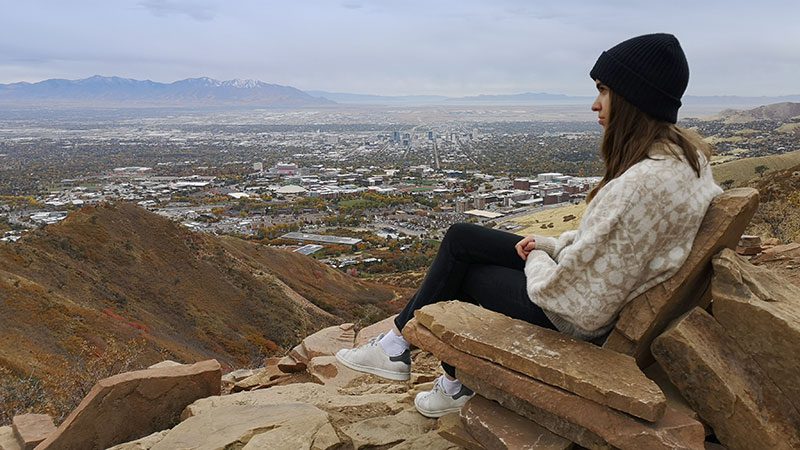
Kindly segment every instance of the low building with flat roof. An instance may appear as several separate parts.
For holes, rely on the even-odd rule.
[[[303,241],[314,242],[319,242],[331,244],[348,245],[355,245],[363,241],[362,239],[345,237],[322,235],[297,232],[290,232],[281,236],[281,238],[286,239]]]

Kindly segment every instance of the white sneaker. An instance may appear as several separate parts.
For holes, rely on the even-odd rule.
[[[410,377],[410,368],[411,364],[410,349],[406,349],[402,354],[393,357],[386,354],[379,344],[379,340],[383,337],[383,333],[362,346],[352,349],[343,349],[338,351],[335,356],[338,361],[344,365],[354,370],[373,374],[385,378],[398,381],[407,381]]]
[[[432,390],[418,393],[415,398],[415,408],[423,415],[430,418],[437,418],[452,412],[457,412],[475,393],[464,385],[455,395],[451,396],[445,393],[440,381],[444,376],[440,376],[435,382]]]

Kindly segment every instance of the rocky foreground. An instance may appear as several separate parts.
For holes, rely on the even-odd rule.
[[[216,359],[187,364],[165,361],[145,370],[120,374],[101,380],[57,429],[48,415],[28,414],[14,417],[12,426],[0,428],[0,449],[260,449],[463,448],[476,449],[537,448],[704,449],[787,449],[800,448],[800,289],[771,270],[753,265],[737,253],[757,256],[752,261],[794,263],[796,244],[769,246],[741,234],[756,205],[754,190],[732,190],[714,200],[685,265],[671,278],[629,302],[602,347],[455,300],[423,307],[403,330],[405,337],[419,348],[413,355],[412,378],[407,382],[390,382],[344,368],[332,356],[337,350],[360,345],[389,328],[391,318],[357,331],[352,323],[331,326],[309,336],[282,358],[271,358],[258,370],[241,370],[225,374]],[[416,413],[412,398],[439,374],[437,358],[456,366],[460,379],[477,393],[459,413],[433,420]]]
[[[420,389],[430,389],[432,380],[440,373],[438,362],[427,353],[415,351],[412,378],[407,382],[394,382],[355,372],[337,363],[332,355],[338,349],[361,344],[391,326],[388,319],[356,332],[352,324],[329,327],[309,336],[286,357],[269,359],[262,369],[235,371],[222,376],[220,365],[213,360],[187,365],[166,361],[145,370],[125,373],[101,381],[57,430],[49,416],[32,414],[15,417],[12,426],[0,427],[0,450],[37,448],[64,449],[112,448],[120,450],[195,448],[220,449],[236,448],[257,449],[412,448],[451,449],[459,446],[441,437],[437,431],[437,420],[424,418],[414,410],[413,397]]]
[[[261,369],[235,371],[222,376],[220,365],[214,359],[189,365],[166,361],[145,370],[121,374],[100,381],[79,406],[57,429],[47,415],[29,414],[15,417],[12,426],[0,428],[0,449],[229,449],[381,449],[642,448],[798,448],[800,444],[800,357],[800,289],[764,268],[754,266],[728,249],[715,256],[711,308],[693,310],[676,321],[651,346],[657,362],[641,372],[633,358],[456,301],[424,307],[404,331],[411,341],[460,368],[462,380],[479,393],[459,413],[428,420],[415,411],[412,398],[440,373],[437,359],[428,351],[415,350],[410,381],[393,382],[353,371],[339,364],[332,355],[337,349],[359,345],[389,328],[391,317],[356,332],[353,324],[334,325],[309,336],[282,358],[269,358]],[[499,328],[509,331],[499,335],[490,331]]]

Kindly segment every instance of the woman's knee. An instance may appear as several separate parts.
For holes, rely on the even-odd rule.
[[[480,227],[476,225],[468,223],[455,223],[449,227],[443,239],[450,240],[458,240],[463,237],[472,234],[474,231],[475,227]]]

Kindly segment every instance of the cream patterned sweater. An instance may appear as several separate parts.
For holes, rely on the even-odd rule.
[[[639,294],[674,275],[686,259],[701,222],[712,199],[723,191],[714,182],[709,166],[701,155],[702,170],[699,179],[689,164],[671,154],[662,146],[654,146],[649,153],[651,158],[637,163],[620,176],[604,186],[588,206],[577,230],[562,233],[558,238],[536,236],[536,249],[529,254],[525,267],[527,289],[530,299],[541,308],[560,331],[577,338],[587,340],[603,335],[611,329],[624,305]]]

